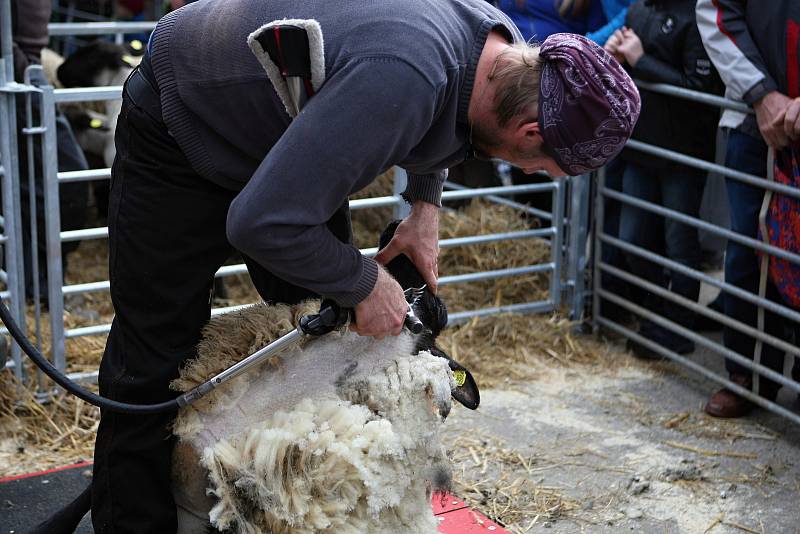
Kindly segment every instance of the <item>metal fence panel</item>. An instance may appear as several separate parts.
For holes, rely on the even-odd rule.
[[[629,312],[639,321],[646,320],[669,332],[683,337],[720,357],[728,359],[752,371],[754,386],[762,376],[795,392],[800,392],[800,383],[782,374],[783,369],[776,370],[764,365],[750,355],[739,354],[709,336],[704,336],[666,316],[661,314],[606,286],[606,280],[613,278],[650,293],[666,302],[679,305],[700,316],[716,320],[727,328],[735,330],[785,352],[789,358],[800,358],[800,348],[789,339],[765,332],[762,325],[748,324],[703,306],[618,265],[609,264],[604,259],[604,247],[612,247],[625,254],[649,261],[668,272],[681,275],[718,289],[725,295],[739,299],[764,311],[768,311],[800,326],[800,311],[780,302],[775,302],[674,260],[664,253],[645,249],[606,232],[604,228],[607,203],[613,201],[702,230],[722,240],[726,239],[762,254],[800,264],[800,254],[780,248],[755,238],[703,220],[696,214],[687,214],[666,208],[662,205],[607,187],[605,168],[597,172],[597,186],[593,204],[596,218],[593,233],[592,302],[593,324],[619,334],[716,382],[751,401],[792,421],[800,423],[800,415],[729,380],[723,375],[657,343],[626,325],[612,319],[604,313],[604,303],[612,303]],[[626,145],[631,149],[708,172],[712,172],[761,190],[798,199],[800,190],[743,172],[663,148],[632,140]],[[753,113],[745,104],[676,87],[641,82],[640,86],[650,90],[698,102]]]

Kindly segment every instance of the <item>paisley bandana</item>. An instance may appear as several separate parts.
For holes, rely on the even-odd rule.
[[[540,57],[543,62],[542,76],[539,92],[539,121],[545,143],[544,149],[569,175],[579,175],[601,167],[620,152],[632,133],[640,112],[640,96],[631,78],[613,57],[595,43],[578,34],[558,33],[548,37],[540,47]]]

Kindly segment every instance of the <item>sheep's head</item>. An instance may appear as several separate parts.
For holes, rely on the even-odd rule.
[[[415,345],[415,355],[421,351],[427,351],[436,356],[446,359],[450,368],[453,372],[458,386],[452,391],[452,397],[469,409],[476,409],[480,401],[479,389],[471,373],[462,365],[451,358],[440,348],[435,344],[435,340],[447,324],[448,318],[446,305],[440,297],[434,294],[426,287],[414,304],[413,308],[415,313],[425,327],[422,333],[418,335]],[[390,274],[396,279],[403,289],[425,287],[425,282],[413,263],[407,256],[402,253],[389,262],[386,267]],[[390,223],[380,236],[379,249],[384,248],[392,238],[400,222],[396,220]]]
[[[74,52],[58,67],[57,72],[58,79],[64,87],[84,87],[100,85],[97,78],[102,71],[115,71],[121,68],[131,68],[130,53],[124,46],[101,40],[96,40]]]

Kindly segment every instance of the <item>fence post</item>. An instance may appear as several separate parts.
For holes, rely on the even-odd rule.
[[[3,218],[3,227],[6,240],[4,248],[7,285],[11,313],[22,329],[25,329],[24,260],[21,227],[21,206],[18,167],[17,125],[15,101],[13,62],[11,11],[10,0],[0,0],[0,73],[0,160],[2,164]],[[20,380],[25,379],[20,347],[12,342],[11,354],[15,365],[15,375]]]
[[[561,303],[562,281],[562,272],[564,249],[564,218],[566,183],[566,177],[560,177],[555,180],[555,187],[552,194],[552,219],[551,223],[555,230],[555,234],[552,239],[551,244],[551,262],[554,267],[551,275],[549,292],[551,301],[554,309],[558,309]]]
[[[602,288],[601,278],[602,274],[600,267],[602,260],[602,250],[603,244],[601,238],[604,227],[604,194],[606,174],[606,168],[602,167],[596,172],[597,180],[597,184],[594,195],[594,212],[595,214],[593,228],[593,245],[592,255],[593,259],[592,282],[592,294],[593,298],[592,307],[592,329],[596,334],[599,330],[600,325],[597,320],[601,315],[601,309],[600,292]]]
[[[394,209],[394,219],[405,219],[410,213],[410,207],[401,196],[401,193],[406,189],[407,183],[407,172],[400,167],[396,166],[394,168],[393,192],[397,199]]]
[[[46,216],[45,230],[47,262],[49,312],[51,331],[51,357],[55,366],[63,372],[66,368],[65,355],[63,282],[59,191],[57,149],[56,114],[54,90],[52,86],[46,85],[40,88],[42,97],[41,117],[43,128],[42,152],[43,168],[44,201]]]
[[[25,329],[24,265],[20,223],[21,215],[19,178],[17,172],[18,159],[16,137],[16,119],[14,94],[7,89],[8,82],[5,65],[9,61],[3,57],[0,61],[0,136],[0,161],[2,165],[2,203],[4,243],[4,261],[9,308],[14,318],[23,330]],[[16,343],[11,343],[11,353],[15,367],[14,371],[17,379],[23,381],[25,377],[21,356],[21,350]],[[8,6],[3,1],[2,6]],[[7,13],[0,13],[1,17]]]
[[[567,253],[567,276],[570,306],[570,320],[579,320],[583,317],[585,298],[585,285],[587,262],[587,246],[589,199],[591,177],[590,173],[569,178],[570,187],[569,206],[569,241]]]

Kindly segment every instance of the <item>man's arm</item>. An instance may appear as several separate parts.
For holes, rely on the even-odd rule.
[[[752,105],[770,92],[777,90],[777,84],[768,72],[762,57],[754,42],[746,24],[745,15],[747,0],[698,0],[696,8],[696,17],[699,31],[705,48],[711,60],[716,67],[723,81],[734,97]]]
[[[777,84],[766,68],[764,61],[746,25],[745,15],[747,0],[698,0],[696,12],[698,27],[705,47],[710,58],[717,68],[722,79],[734,98],[738,98],[753,106],[759,130],[767,144],[776,148],[784,147],[788,142],[785,124],[785,114],[792,100],[777,90]]]
[[[436,90],[409,65],[390,58],[376,58],[357,61],[337,71],[303,110],[263,161],[247,185],[232,203],[228,218],[228,235],[233,245],[282,279],[334,299],[343,306],[354,307],[372,294],[380,276],[375,260],[363,257],[355,246],[340,242],[324,224],[353,192],[366,186],[382,171],[404,158],[427,131],[435,112]]]

